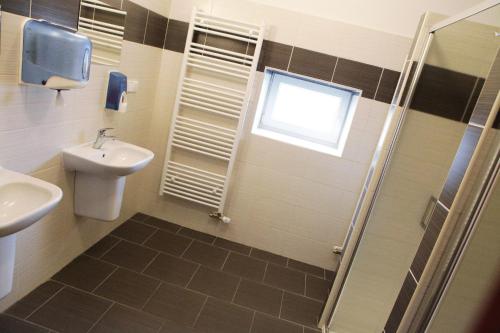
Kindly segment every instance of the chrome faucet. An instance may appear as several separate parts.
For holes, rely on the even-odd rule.
[[[115,128],[103,128],[98,130],[97,136],[93,146],[94,149],[101,149],[106,140],[116,138],[116,136],[110,136],[106,134],[108,130],[112,130]]]

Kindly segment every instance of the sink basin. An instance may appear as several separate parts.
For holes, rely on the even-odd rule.
[[[30,226],[50,212],[60,201],[62,197],[62,192],[60,188],[54,185],[38,179],[25,175],[7,170],[0,167],[0,299],[9,294],[12,289],[15,259],[16,233]]]
[[[102,149],[95,149],[92,147],[93,143],[88,143],[63,150],[63,160],[66,169],[76,171],[105,176],[126,176],[136,172],[142,169],[154,158],[154,154],[149,150],[117,140],[111,140],[104,143]]]
[[[143,148],[117,140],[109,140],[99,149],[93,148],[93,143],[88,143],[63,150],[63,161],[66,170],[76,171],[75,180],[75,188],[74,207],[76,215],[107,221],[115,220],[119,215],[121,208],[126,176],[141,170],[149,164],[154,157],[153,152]]]
[[[62,197],[62,193],[61,189],[54,185],[32,177],[0,168],[0,238],[15,233],[28,227],[46,215],[58,204]]]

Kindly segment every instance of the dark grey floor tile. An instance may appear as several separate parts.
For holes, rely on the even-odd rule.
[[[213,298],[209,298],[200,315],[196,323],[195,328],[207,333],[224,333],[249,332],[253,316],[253,311]]]
[[[325,280],[311,275],[306,275],[306,296],[316,299],[320,301],[324,302],[328,296],[330,289],[332,285],[332,281]]]
[[[126,307],[115,303],[112,307],[96,325],[90,332],[95,333],[156,333],[162,326],[162,320],[149,314]]]
[[[47,281],[41,285],[10,307],[6,312],[8,314],[13,315],[20,318],[26,318],[30,314],[51,297],[63,287],[63,285],[55,281]]]
[[[167,231],[174,233],[178,231],[181,227],[180,226],[164,220],[158,218],[152,217],[148,217],[142,222],[144,223],[158,228]]]
[[[282,290],[255,282],[247,280],[242,280],[235,297],[234,303],[251,308],[255,310],[276,316],[279,316],[283,292]]]
[[[166,284],[163,284],[148,302],[144,308],[145,311],[182,325],[192,326],[203,305],[205,302],[207,296],[175,286]]]
[[[257,312],[255,316],[254,322],[252,328],[251,333],[303,333],[303,327],[280,319],[263,314]]]
[[[201,266],[189,284],[187,288],[215,297],[229,301],[231,301],[236,291],[240,279],[238,277],[218,271],[202,266]]]
[[[188,238],[165,231],[158,231],[144,244],[147,246],[156,249],[160,251],[179,256],[184,253],[188,246],[191,244],[192,240]]]
[[[265,271],[267,264],[266,262],[247,256],[239,254],[232,252],[229,256],[223,267],[223,271],[237,275],[246,278],[258,281],[262,281]]]
[[[264,278],[264,282],[270,285],[289,291],[301,294],[304,294],[305,288],[305,274],[302,272],[290,269],[285,267],[269,264],[267,268],[266,273]]]
[[[150,216],[146,214],[142,213],[136,213],[135,215],[131,217],[131,219],[142,222],[143,221],[149,218]]]
[[[92,256],[97,258],[101,257],[121,240],[113,236],[107,235],[95,244],[84,253],[87,255]]]
[[[143,223],[137,222],[133,220],[128,220],[121,225],[117,228],[112,231],[112,235],[134,242],[138,243],[142,243],[154,233],[157,229],[147,225]]]
[[[160,332],[161,333],[202,333],[202,332],[193,328],[170,321],[166,321],[163,326],[163,327]]]
[[[251,248],[247,246],[234,242],[220,238],[217,238],[214,244],[215,245],[222,248],[236,252],[246,255],[250,255]]]
[[[64,283],[87,291],[91,291],[97,287],[104,279],[110,275],[115,268],[116,267],[112,265],[85,255],[83,255],[78,257],[53,276],[53,279]]]
[[[136,244],[123,240],[107,253],[103,257],[102,259],[117,265],[133,270],[141,272],[153,258],[157,255],[156,251],[146,248],[137,244]]]
[[[187,228],[183,227],[178,233],[178,234],[192,238],[203,242],[211,244],[215,241],[216,237],[202,232]]]
[[[49,330],[24,321],[4,314],[0,313],[0,332],[5,333],[48,333]]]
[[[321,278],[324,278],[324,269],[319,267],[315,266],[305,263],[291,259],[289,259],[288,266],[290,268],[291,268],[302,271],[302,272],[314,275]]]
[[[188,249],[184,255],[185,258],[201,264],[205,266],[211,267],[217,269],[221,269],[224,262],[228,254],[227,250],[219,248],[196,241],[194,241]]]
[[[65,288],[28,318],[28,320],[46,327],[53,329],[62,333],[83,333],[87,332],[109,307],[111,302],[69,287]]]
[[[302,296],[292,294],[285,292],[282,305],[281,314],[281,318],[305,325],[307,326],[316,327],[320,317],[322,308],[322,303]]]
[[[156,280],[128,270],[120,268],[111,275],[95,292],[95,294],[108,298],[123,304],[138,308],[142,308],[145,303],[156,289],[160,282]]]
[[[286,266],[288,258],[265,251],[254,248],[252,248],[251,253],[250,255],[253,257],[264,260],[277,265]]]
[[[153,261],[143,273],[154,277],[158,279],[184,287],[185,287],[195,272],[199,265],[186,260],[162,253],[157,257]]]
[[[334,281],[334,280],[336,276],[336,272],[334,271],[329,270],[325,270],[325,278],[330,281]]]

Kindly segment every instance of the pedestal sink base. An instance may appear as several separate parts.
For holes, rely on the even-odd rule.
[[[0,300],[4,297],[9,294],[12,289],[13,282],[15,257],[16,235],[15,234],[8,236],[4,237],[0,237]]]
[[[112,177],[106,178],[86,173],[76,172],[75,187],[75,193],[74,202],[76,215],[83,216],[106,221],[112,221],[118,218],[120,213],[126,179],[126,177]]]

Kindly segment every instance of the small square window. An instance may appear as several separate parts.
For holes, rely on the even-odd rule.
[[[333,155],[341,156],[345,145],[359,97],[361,92],[357,90],[273,69],[265,69],[264,80],[253,125],[252,133],[291,144]]]

